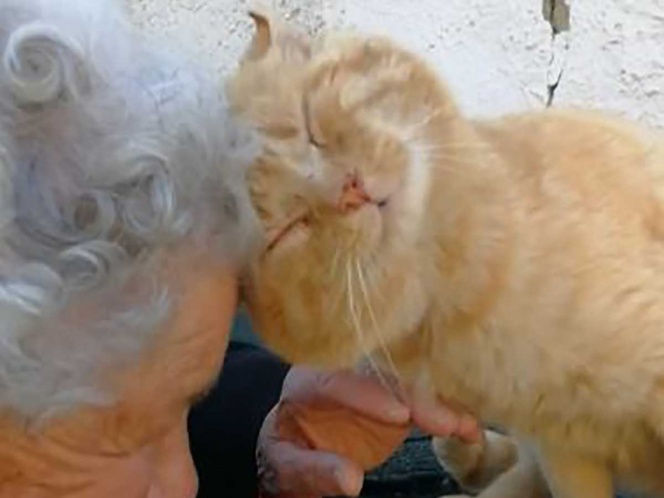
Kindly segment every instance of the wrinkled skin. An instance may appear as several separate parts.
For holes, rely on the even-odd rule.
[[[118,399],[113,405],[105,407],[83,407],[52,420],[35,432],[28,432],[9,416],[0,417],[0,498],[194,498],[197,490],[197,479],[189,449],[186,419],[191,404],[204,393],[216,379],[222,363],[236,302],[236,278],[231,269],[211,259],[186,253],[166,258],[161,265],[171,288],[179,291],[180,299],[172,317],[156,335],[157,339],[137,364],[126,370],[108,376],[108,382],[117,386]],[[86,316],[88,310],[80,310],[79,316]]]
[[[36,433],[27,433],[9,417],[0,417],[0,498],[194,498],[197,490],[197,480],[188,445],[186,418],[191,404],[203,394],[216,379],[223,359],[236,302],[236,280],[233,270],[208,259],[178,255],[164,262],[163,269],[181,292],[182,300],[154,346],[134,368],[112,377],[121,394],[116,405],[103,408],[82,408],[52,421]],[[472,435],[472,426],[465,427],[453,412],[418,402],[416,411],[399,402],[376,380],[348,372],[326,373],[295,367],[286,378],[280,402],[265,420],[259,443],[266,487],[279,490],[279,496],[316,497],[332,494],[357,494],[362,484],[362,471],[385,460],[405,437],[412,420],[434,433]]]
[[[361,490],[364,471],[372,469],[385,461],[404,440],[413,424],[426,432],[439,436],[452,436],[468,442],[476,441],[481,437],[476,421],[461,410],[439,402],[427,393],[413,390],[404,396],[404,402],[400,402],[389,389],[375,379],[362,374],[346,371],[332,373],[294,367],[285,380],[280,401],[267,417],[259,436],[257,455],[263,495],[284,498],[317,498],[336,495],[357,496]]]

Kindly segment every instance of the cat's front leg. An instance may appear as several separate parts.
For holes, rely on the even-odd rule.
[[[485,430],[481,442],[470,444],[453,437],[434,438],[432,444],[434,452],[439,462],[466,491],[478,492],[485,488],[501,474],[507,471],[518,461],[518,451],[516,441],[512,438],[490,430]]]
[[[539,457],[540,465],[554,498],[612,498],[614,494],[614,487],[613,478],[609,468],[602,462],[591,459],[560,448],[549,448],[540,448]]]
[[[547,485],[541,473],[537,459],[528,446],[519,443],[518,450],[518,455],[516,458],[516,463],[510,467],[504,472],[496,476],[492,482],[475,498],[551,498]],[[469,498],[464,495],[449,498]]]

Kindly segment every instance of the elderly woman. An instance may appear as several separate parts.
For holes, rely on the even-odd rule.
[[[148,498],[196,496],[197,480],[189,449],[186,419],[191,405],[212,387],[221,368],[236,303],[236,274],[251,245],[252,215],[242,186],[243,170],[258,146],[252,135],[227,116],[223,101],[201,71],[137,36],[109,0],[0,0],[0,320],[0,497]],[[282,403],[335,406],[338,439],[361,419],[376,431],[405,436],[409,420],[442,433],[463,432],[453,413],[443,410],[413,410],[392,399],[374,382],[350,373],[326,374],[293,368],[280,392],[287,367],[259,354],[257,362],[244,363],[244,378],[260,377],[261,363],[281,372],[270,385],[243,383],[250,389],[232,395],[267,400],[255,408],[215,395],[207,405],[207,413],[237,413],[233,418],[259,420],[245,443],[251,453],[258,444],[264,487],[276,495],[303,496],[359,492],[363,475],[352,459],[356,451],[390,452],[373,439],[352,438],[342,457],[299,446],[283,428]],[[234,431],[212,431],[211,440],[221,447]],[[282,399],[268,415],[271,403]]]

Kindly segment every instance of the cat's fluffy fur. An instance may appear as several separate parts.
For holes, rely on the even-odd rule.
[[[404,382],[429,382],[439,395],[466,406],[484,421],[508,428],[520,441],[518,452],[507,438],[492,437],[480,450],[438,440],[435,447],[448,463],[461,462],[458,473],[477,474],[497,455],[484,497],[545,496],[544,475],[555,498],[610,498],[617,484],[664,497],[664,255],[664,150],[659,137],[611,117],[582,111],[549,111],[516,115],[485,123],[463,118],[444,84],[421,59],[385,39],[330,35],[314,41],[257,13],[257,31],[253,44],[228,90],[235,111],[263,132],[264,151],[250,172],[251,197],[265,228],[267,249],[254,260],[245,290],[258,329],[267,343],[289,360],[333,367],[351,366],[368,352],[398,372]],[[335,205],[344,176],[357,173],[372,200],[356,211],[342,212]]]

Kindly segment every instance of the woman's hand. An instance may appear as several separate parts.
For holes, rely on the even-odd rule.
[[[481,435],[475,419],[459,410],[443,405],[422,390],[412,390],[404,395],[405,401],[399,401],[390,390],[372,377],[349,371],[330,373],[295,366],[285,379],[280,400],[266,418],[258,438],[257,457],[263,497],[296,498],[317,498],[336,495],[357,496],[362,488],[364,472],[377,466],[387,459],[406,438],[413,424],[428,433],[439,436],[455,436],[468,441],[476,441]]]

